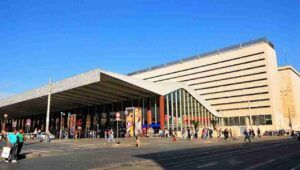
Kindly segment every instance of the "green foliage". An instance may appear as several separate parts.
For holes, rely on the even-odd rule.
[[[192,121],[192,125],[193,124],[195,129],[199,126],[199,122],[197,121]]]

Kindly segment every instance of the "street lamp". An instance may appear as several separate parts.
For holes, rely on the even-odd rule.
[[[252,116],[250,102],[250,98],[248,95],[248,103],[249,117],[249,121],[251,129],[252,129],[253,121],[252,120]]]
[[[60,115],[61,113],[61,117],[60,130],[60,139],[62,139],[62,117],[65,116],[65,113],[61,112]]]

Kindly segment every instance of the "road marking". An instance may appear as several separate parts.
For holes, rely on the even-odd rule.
[[[249,170],[257,168],[265,165],[271,163],[275,161],[276,160],[272,159],[265,162],[262,162],[253,166],[249,167],[243,170]]]
[[[198,169],[207,167],[216,165],[217,163],[218,162],[213,162],[211,163],[206,164],[199,166],[197,166]]]

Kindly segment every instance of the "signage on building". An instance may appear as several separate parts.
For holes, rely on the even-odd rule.
[[[17,126],[17,121],[14,121],[12,125],[15,129]]]
[[[31,119],[27,119],[26,121],[26,125],[29,126],[31,125]]]
[[[118,111],[116,114],[116,121],[120,121],[120,113]]]
[[[91,117],[92,116],[88,115],[86,117],[86,127],[88,130],[91,126]]]

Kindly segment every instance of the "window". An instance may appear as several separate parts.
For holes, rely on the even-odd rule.
[[[241,126],[245,126],[246,124],[245,117],[240,117],[240,124]]]
[[[229,118],[224,118],[224,124],[225,126],[229,126],[228,119]]]
[[[266,125],[266,122],[265,115],[259,115],[258,117],[259,125]]]
[[[265,115],[266,125],[272,125],[272,119],[271,115]]]

